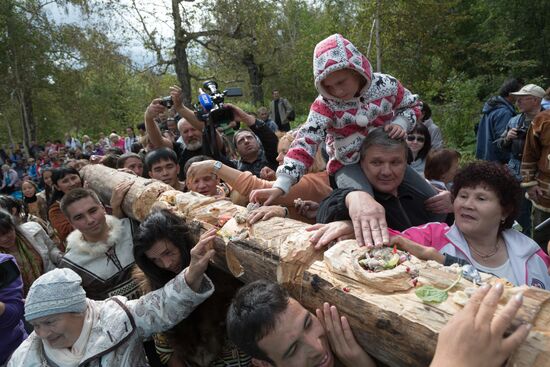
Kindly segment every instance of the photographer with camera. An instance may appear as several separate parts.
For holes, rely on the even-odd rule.
[[[511,153],[511,157],[507,165],[519,181],[523,181],[520,169],[527,132],[533,119],[541,110],[541,101],[545,93],[541,87],[533,84],[528,84],[523,87],[517,92],[509,93],[513,96],[517,97],[516,104],[520,113],[510,119],[502,136],[495,142],[498,148],[503,151]],[[531,237],[531,202],[523,197],[520,212],[516,220],[521,225],[523,234]]]
[[[201,116],[206,122],[198,118],[192,110],[184,106],[180,88],[172,85],[170,97],[153,100],[145,112],[146,129],[151,142],[156,148],[167,147],[173,149],[177,154],[180,167],[184,166],[188,159],[200,155],[205,155],[220,161],[224,164],[242,171],[250,171],[255,175],[259,177],[261,169],[266,166],[276,168],[277,144],[278,140],[276,135],[263,122],[248,114],[238,107],[227,103],[223,105],[223,93],[211,91],[212,98],[216,107]],[[182,119],[177,124],[185,144],[185,148],[181,143],[173,142],[162,136],[160,129],[155,122],[154,119],[158,114],[173,106]],[[216,125],[223,120],[244,122],[248,128],[240,130],[235,133],[234,142],[240,156],[239,160],[229,160],[226,155],[222,137],[216,130]],[[182,169],[179,176],[180,180],[185,180],[185,173]],[[210,86],[215,83],[209,81],[204,84]],[[212,143],[215,139],[216,145]]]
[[[170,96],[153,100],[145,112],[145,125],[149,140],[155,149],[162,147],[173,149],[176,153],[180,167],[184,166],[188,159],[200,155],[206,155],[211,156],[229,165],[234,166],[222,153],[214,154],[213,150],[219,152],[223,152],[223,141],[220,135],[216,133],[216,150],[208,133],[205,122],[198,119],[193,110],[183,105],[182,92],[178,86],[172,86],[170,89]],[[178,122],[177,126],[184,143],[175,142],[163,136],[159,126],[156,124],[155,119],[159,114],[173,107],[181,118]],[[179,180],[185,180],[185,173],[180,169]]]

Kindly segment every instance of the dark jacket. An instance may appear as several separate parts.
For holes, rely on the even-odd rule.
[[[415,193],[403,185],[398,188],[398,197],[389,194],[378,192],[374,190],[374,199],[384,207],[386,214],[386,219],[388,227],[395,230],[402,231],[413,226],[418,226],[430,222],[440,222],[445,219],[445,215],[436,214],[429,212],[424,209],[424,198],[421,198]],[[349,212],[345,202],[346,195],[357,189],[336,189],[326,198],[321,202],[317,214],[317,223],[327,223],[340,220],[350,220]]]
[[[501,151],[496,145],[495,141],[500,138],[505,129],[508,122],[516,113],[514,106],[501,96],[496,96],[489,99],[485,104],[482,110],[482,116],[479,125],[477,135],[476,158],[491,161],[495,161],[503,163],[507,163],[510,157],[508,152]]]
[[[19,270],[17,266],[14,258],[10,255],[0,253],[0,302],[5,303],[5,311],[0,317],[0,335],[2,336],[0,344],[0,365],[6,362],[15,349],[28,337],[22,321],[24,313],[23,290],[23,285]]]
[[[265,122],[257,119],[255,124],[250,127],[250,130],[255,134],[260,147],[258,158],[253,162],[245,162],[240,159],[232,161],[234,165],[240,171],[251,171],[255,176],[260,177],[260,172],[263,167],[267,166],[276,171],[278,164],[276,160],[278,139],[274,132],[271,130]]]

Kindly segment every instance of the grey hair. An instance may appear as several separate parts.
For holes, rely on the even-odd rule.
[[[179,119],[177,123],[177,129],[179,130],[181,129],[183,124],[186,122],[188,122],[190,124],[186,119],[182,117],[182,118]]]
[[[374,146],[380,146],[389,149],[394,149],[402,147],[406,158],[408,154],[408,146],[404,139],[394,139],[390,137],[383,127],[378,127],[370,131],[365,139],[362,144],[360,150],[360,154],[361,160],[364,159],[366,153],[368,149]]]

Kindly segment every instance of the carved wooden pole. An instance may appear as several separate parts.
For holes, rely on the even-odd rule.
[[[232,217],[218,232],[221,238],[214,246],[218,252],[213,264],[229,272],[246,282],[262,279],[277,280],[285,284],[296,299],[313,312],[325,301],[335,305],[348,317],[359,344],[375,358],[391,366],[428,366],[433,355],[439,331],[462,306],[453,300],[454,294],[474,285],[463,279],[452,290],[447,300],[439,304],[424,304],[414,293],[414,288],[402,287],[402,279],[382,276],[383,281],[359,276],[352,271],[354,258],[348,249],[356,246],[355,241],[341,242],[326,252],[324,262],[322,253],[313,250],[309,243],[310,232],[304,230],[308,225],[291,219],[273,218],[249,227],[239,219],[246,209],[222,200],[218,200],[193,193],[183,193],[172,190],[169,186],[127,174],[100,165],[91,165],[82,169],[81,174],[90,187],[98,192],[102,200],[108,201],[115,186],[123,180],[135,180],[123,204],[124,213],[141,221],[154,206],[169,208],[189,221],[199,220],[202,226],[207,228],[217,224],[220,218]],[[524,305],[515,319],[516,324],[529,321],[533,327],[527,339],[511,359],[507,365],[521,367],[550,365],[550,292],[535,288],[506,286],[501,306],[518,292],[524,292]],[[418,261],[419,283],[445,288],[456,278],[456,273],[440,265]],[[497,280],[487,275],[489,281]]]

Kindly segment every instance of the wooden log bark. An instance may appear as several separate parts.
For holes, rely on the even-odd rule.
[[[245,282],[261,279],[277,280],[285,283],[292,295],[313,312],[325,302],[335,304],[349,319],[357,339],[364,349],[377,359],[391,366],[427,366],[433,355],[439,331],[462,306],[453,300],[453,295],[473,285],[464,279],[450,292],[449,299],[440,304],[424,304],[414,293],[415,288],[402,287],[403,280],[401,271],[398,286],[386,289],[379,283],[369,282],[368,277],[361,277],[344,265],[354,260],[349,258],[351,252],[331,250],[328,254],[337,258],[322,259],[322,253],[313,251],[308,242],[311,233],[306,231],[307,224],[287,219],[273,218],[250,227],[238,220],[244,209],[227,203],[220,203],[197,194],[173,192],[156,193],[163,188],[148,189],[147,180],[133,178],[135,182],[132,194],[126,197],[123,206],[126,213],[136,219],[142,219],[153,205],[170,208],[191,221],[201,217],[200,227],[209,228],[218,223],[219,218],[231,213],[231,218],[218,232],[223,239],[217,240],[215,246],[217,253],[214,265],[234,274]],[[527,339],[510,360],[508,366],[550,366],[550,292],[535,288],[507,286],[498,313],[507,299],[520,292],[524,292],[524,304],[514,323],[530,322],[534,325]],[[133,179],[125,174],[100,166],[88,166],[83,171],[85,179],[93,189],[98,190],[102,199],[108,200],[113,187],[123,179]],[[456,269],[419,261],[417,282],[445,289],[456,277]],[[486,281],[495,282],[494,278],[486,277]],[[348,246],[355,245],[349,241]]]
[[[127,216],[133,219],[140,221],[149,213],[151,207],[156,201],[158,197],[162,193],[172,189],[170,186],[155,180],[147,179],[123,172],[98,164],[84,166],[79,172],[85,183],[97,193],[103,203],[109,203],[113,189],[120,183],[126,181],[134,181],[126,195],[122,205],[122,209]]]

